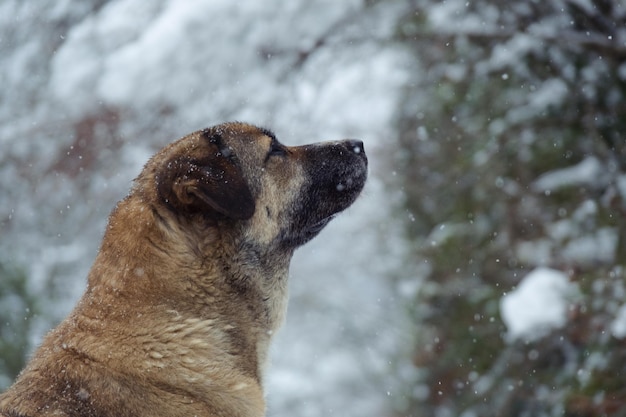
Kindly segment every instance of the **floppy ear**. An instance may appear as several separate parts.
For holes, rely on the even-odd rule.
[[[255,201],[238,165],[218,151],[200,160],[194,159],[187,156],[182,156],[171,160],[162,167],[163,172],[158,177],[158,190],[161,197],[166,203],[175,209],[196,213],[201,212],[206,214],[217,213],[233,219],[242,220],[251,218],[255,210]]]

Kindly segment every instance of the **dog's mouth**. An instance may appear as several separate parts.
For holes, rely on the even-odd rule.
[[[335,218],[337,214],[335,213],[315,223],[306,230],[310,233],[319,233],[331,220]]]

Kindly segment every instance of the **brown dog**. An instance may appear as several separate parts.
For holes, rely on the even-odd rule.
[[[0,397],[0,415],[10,417],[61,416],[83,417],[188,416],[263,416],[265,407],[262,389],[263,369],[271,336],[283,321],[287,299],[287,273],[293,250],[313,238],[339,212],[348,207],[360,193],[366,179],[367,163],[362,142],[350,140],[286,148],[267,130],[240,123],[228,123],[191,134],[164,148],[148,162],[127,197],[114,208],[98,255],[89,275],[87,290],[71,314],[47,336],[13,386]]]

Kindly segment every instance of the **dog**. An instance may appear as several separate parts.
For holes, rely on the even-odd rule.
[[[287,303],[288,270],[293,251],[316,236],[335,215],[351,205],[363,189],[367,175],[367,160],[362,141],[346,140],[291,147],[281,144],[270,130],[237,122],[222,124],[187,135],[162,149],[148,161],[127,196],[112,210],[99,252],[88,276],[88,287],[70,315],[48,334],[14,384],[0,396],[0,416],[7,417],[61,416],[70,417],[202,416],[255,417],[265,415],[263,376],[270,340],[283,321]]]

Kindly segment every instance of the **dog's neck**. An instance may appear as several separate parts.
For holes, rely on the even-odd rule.
[[[229,289],[224,292],[230,294],[235,303],[230,302],[225,304],[238,306],[238,311],[227,311],[225,320],[243,319],[247,321],[246,325],[257,329],[255,345],[257,369],[258,375],[262,375],[267,361],[269,346],[272,338],[282,325],[286,314],[288,299],[288,273],[292,252],[282,252],[278,250],[263,249],[235,230],[228,236],[222,235],[221,246],[208,255],[207,263],[218,265],[221,269],[219,276],[224,277],[224,287]]]
[[[218,224],[203,224],[191,225],[178,221],[168,221],[172,213],[147,209],[132,195],[119,204],[112,214],[103,241],[102,248],[89,275],[89,287],[79,307],[86,322],[113,325],[132,318],[135,322],[141,322],[144,317],[152,326],[144,336],[162,344],[163,340],[176,351],[188,352],[186,358],[194,357],[199,370],[203,365],[202,357],[210,358],[229,357],[229,367],[237,368],[250,377],[261,382],[271,338],[283,323],[287,304],[287,278],[291,253],[273,253],[261,252],[251,243],[240,238],[236,231],[221,229]],[[127,239],[135,239],[136,253],[123,253]],[[133,305],[138,296],[147,301],[141,304],[142,311]],[[181,338],[171,333],[172,328],[186,336]],[[153,327],[155,322],[162,322],[163,326],[157,329]],[[161,363],[159,359],[152,358],[147,363]],[[107,309],[106,305],[116,305],[116,311]],[[171,280],[174,275],[184,279]],[[158,351],[154,356],[167,355]],[[164,253],[177,255],[163,257]]]

